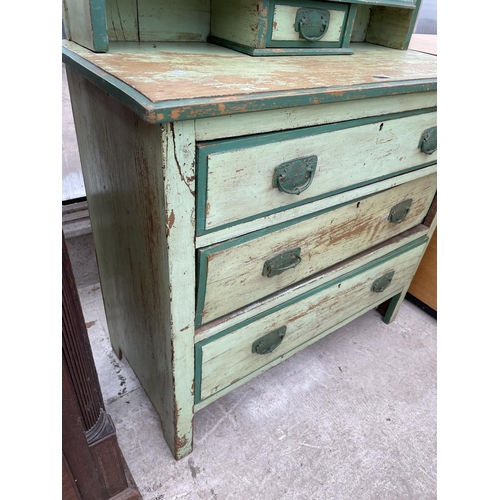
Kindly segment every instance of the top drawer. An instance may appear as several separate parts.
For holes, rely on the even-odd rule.
[[[438,153],[421,144],[424,132],[436,126],[436,112],[434,108],[417,114],[405,113],[374,117],[289,131],[264,134],[243,138],[197,143],[197,235],[202,234],[341,192],[436,162]]]

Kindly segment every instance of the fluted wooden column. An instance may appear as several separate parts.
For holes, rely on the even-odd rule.
[[[112,420],[106,412],[81,306],[63,233],[62,244],[62,407],[63,500],[140,500],[141,497],[128,470],[117,441],[115,429]]]

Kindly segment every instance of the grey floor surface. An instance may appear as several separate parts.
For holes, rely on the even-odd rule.
[[[395,322],[386,326],[377,311],[371,311],[274,368],[196,413],[194,424],[194,452],[177,463],[163,440],[159,418],[126,360],[118,360],[110,347],[100,287],[93,259],[78,261],[92,255],[92,248],[84,250],[90,239],[79,237],[69,239],[68,245],[73,261],[82,305],[106,407],[116,426],[118,439],[128,465],[145,500],[251,499],[262,500],[336,499],[341,500],[423,500],[436,498],[436,320],[409,302],[405,302]]]
[[[128,465],[145,500],[334,500],[424,500],[436,498],[436,321],[411,303],[405,302],[395,322],[385,326],[377,312],[371,311],[274,368],[196,413],[194,424],[194,452],[176,463],[163,439],[159,419],[128,363],[117,359],[110,346],[91,233],[79,227],[67,241],[106,407],[116,426],[118,439]],[[63,98],[63,165],[65,172],[79,171],[77,149],[68,100]],[[63,97],[66,83],[63,71]]]

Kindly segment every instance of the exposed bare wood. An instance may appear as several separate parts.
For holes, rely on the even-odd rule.
[[[435,57],[412,51],[396,51],[368,44],[357,44],[354,54],[348,57],[330,56],[310,56],[306,57],[282,56],[275,58],[253,58],[230,50],[224,51],[210,44],[198,45],[196,54],[196,48],[187,48],[185,53],[174,52],[167,43],[157,44],[154,51],[130,43],[126,50],[111,43],[107,55],[96,54],[69,42],[65,42],[69,48],[103,70],[116,76],[125,83],[143,94],[153,102],[223,96],[235,101],[252,93],[273,92],[291,93],[305,89],[334,89],[338,92],[342,92],[353,86],[368,85],[380,85],[382,81],[375,76],[382,74],[387,76],[382,85],[390,87],[396,82],[408,80],[433,79],[437,78],[437,63]]]
[[[226,249],[217,250],[217,245],[212,250],[212,254],[208,257],[204,307],[202,317],[205,323],[286,287],[386,240],[418,224],[427,213],[436,188],[436,174],[391,189],[315,217]],[[301,248],[301,261],[297,266],[271,278],[263,275],[263,266],[267,260],[295,248]],[[394,223],[389,220],[389,213],[392,207],[401,202],[409,199],[413,200],[408,216],[400,223]]]
[[[214,244],[261,229],[281,223],[286,222],[313,212],[335,207],[339,205],[361,197],[368,196],[384,190],[389,189],[436,172],[437,170],[437,165],[431,165],[431,166],[394,177],[358,188],[349,190],[317,201],[302,205],[269,215],[261,218],[255,219],[211,233],[196,237],[196,248],[207,247]]]
[[[399,112],[429,108],[437,106],[437,91],[426,92],[364,99],[345,102],[339,102],[317,105],[286,108],[234,115],[221,116],[196,120],[196,139],[202,141],[289,129],[319,125]]]
[[[202,341],[224,330],[277,306],[287,300],[293,299],[326,283],[377,259],[388,253],[416,240],[421,237],[429,234],[428,228],[420,225],[379,245],[374,246],[368,250],[350,258],[306,280],[302,281],[252,304],[201,327],[196,330],[196,342]]]
[[[203,358],[201,386],[201,399],[206,398],[266,365],[270,362],[326,330],[331,331],[336,324],[356,314],[359,310],[378,303],[386,297],[390,297],[408,282],[414,272],[423,250],[420,246],[373,268],[307,298],[298,303],[290,305],[269,316],[257,320],[202,347]],[[286,325],[286,333],[282,342],[272,353],[261,355],[252,352],[252,343],[264,334]],[[372,284],[378,277],[395,270],[394,278],[388,287],[381,293],[372,292]]]
[[[140,120],[130,110],[68,68],[68,81],[71,92],[88,202],[111,343],[117,355],[125,355],[160,415],[166,440],[177,459],[191,449],[191,429],[192,403],[185,403],[182,397],[190,396],[191,382],[175,384],[180,375],[192,379],[192,366],[183,366],[174,374],[177,365],[182,365],[183,347],[192,353],[192,335],[184,334],[176,353],[173,346],[185,322],[178,314],[189,301],[186,295],[192,294],[191,303],[194,308],[194,263],[194,248],[193,235],[189,236],[189,228],[193,229],[192,210],[194,199],[191,190],[193,164],[175,149],[184,150],[183,141],[192,140],[187,133],[189,124],[180,127],[180,145],[175,147],[172,134],[166,143],[160,125],[150,125]],[[174,263],[175,248],[181,243],[183,258],[188,255],[185,238],[191,241],[193,259],[184,261],[191,270],[191,287],[173,286],[172,281],[182,266]],[[175,225],[172,219],[180,195],[185,200],[178,210]],[[170,241],[178,231],[184,234],[178,243]],[[165,190],[163,184],[168,171],[169,187]],[[173,247],[169,261],[167,249],[169,243]],[[187,271],[182,279],[190,280]],[[179,299],[181,304],[172,309]]]
[[[211,229],[255,215],[307,200],[323,194],[365,182],[376,177],[393,174],[412,167],[437,160],[437,152],[430,155],[421,152],[418,147],[422,131],[436,124],[436,113],[427,113],[418,115],[373,123],[356,127],[321,133],[281,141],[279,135],[272,144],[240,146],[234,148],[221,142],[221,151],[208,153],[207,162],[207,198],[206,229]],[[298,196],[282,192],[272,185],[272,181],[275,168],[284,162],[312,155],[317,156],[317,169],[310,187]],[[198,148],[203,151],[204,145],[200,144]]]

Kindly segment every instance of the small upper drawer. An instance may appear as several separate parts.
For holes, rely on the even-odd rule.
[[[251,321],[236,325],[196,344],[195,359],[195,403],[214,395],[242,379],[263,371],[264,367],[321,334],[330,332],[343,321],[364,312],[400,292],[412,278],[423,251],[427,237],[408,245],[354,271],[329,282],[322,286],[267,312],[253,317]]]
[[[401,113],[382,117],[374,117],[283,132],[275,132],[243,138],[197,143],[197,235],[201,234],[318,199],[395,175],[437,161],[437,153],[430,143],[434,143],[435,134],[430,134],[427,140],[423,140],[436,125],[436,111],[431,111],[418,114]]]
[[[352,54],[353,50],[348,47],[355,19],[356,6],[348,2],[343,3],[309,0],[267,0],[263,2],[256,2],[252,0],[233,0],[229,2],[222,0],[212,0],[211,15],[211,33],[207,41],[227,46],[245,53],[257,56],[316,54]]]
[[[302,47],[323,46],[340,47],[344,38],[346,25],[350,8],[349,4],[341,4],[307,1],[298,3],[277,1],[272,8],[271,36],[267,46],[272,47]]]
[[[436,174],[434,173],[387,190],[288,223],[258,231],[200,250],[198,256],[198,288],[196,325],[200,326],[264,297],[274,293],[380,243],[419,224],[427,214],[436,190]]]

